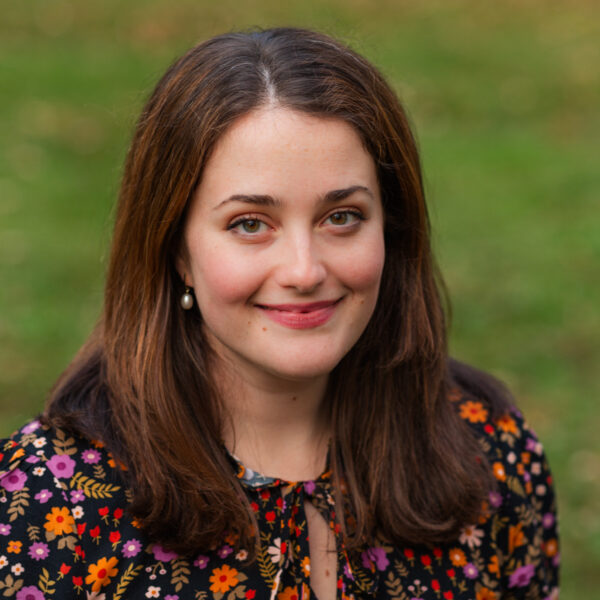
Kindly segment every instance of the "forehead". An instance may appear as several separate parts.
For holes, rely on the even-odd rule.
[[[324,192],[351,184],[377,188],[376,170],[373,159],[363,146],[361,138],[352,126],[339,119],[323,118],[284,108],[261,108],[237,119],[218,141],[205,167],[198,191],[200,195],[221,196],[226,193],[267,193],[284,196],[305,193]]]

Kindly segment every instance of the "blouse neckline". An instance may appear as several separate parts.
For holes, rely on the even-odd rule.
[[[303,486],[309,494],[314,492],[315,487],[319,484],[329,483],[331,479],[330,454],[328,449],[325,469],[316,479],[306,480],[292,481],[281,478],[266,476],[244,465],[241,460],[224,446],[227,455],[235,470],[235,475],[245,487],[257,490],[274,487]]]

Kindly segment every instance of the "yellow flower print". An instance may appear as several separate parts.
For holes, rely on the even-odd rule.
[[[107,559],[103,557],[96,563],[88,566],[88,574],[85,580],[86,584],[92,584],[92,592],[98,593],[101,588],[109,584],[112,578],[116,576],[118,572],[116,568],[118,561],[117,557],[112,557],[107,560]]]
[[[221,567],[214,568],[209,580],[211,583],[209,591],[225,593],[238,584],[238,577],[237,579],[238,571],[234,568],[230,567],[226,564]]]
[[[59,535],[68,534],[74,532],[74,519],[67,507],[52,507],[51,512],[46,515],[46,522],[44,526],[47,531]]]
[[[449,551],[449,556],[451,561],[454,566],[459,567],[466,565],[467,561],[464,552],[458,548],[454,548]]]
[[[488,411],[484,408],[481,402],[467,401],[460,405],[460,416],[465,419],[472,423],[482,422],[486,421],[488,415]]]
[[[20,541],[9,541],[7,549],[7,552],[12,553],[19,554],[21,551],[22,546],[22,542]]]

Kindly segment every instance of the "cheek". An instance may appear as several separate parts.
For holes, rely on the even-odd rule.
[[[199,302],[218,302],[222,304],[231,304],[244,302],[260,287],[261,277],[256,261],[241,259],[239,253],[229,252],[225,249],[197,248],[190,248],[192,253],[191,268],[195,294]],[[194,256],[198,257],[195,261]]]
[[[339,266],[340,277],[346,285],[356,291],[371,295],[377,296],[385,259],[385,251],[383,239],[375,238],[370,243],[357,246],[355,250],[350,249],[344,256]]]

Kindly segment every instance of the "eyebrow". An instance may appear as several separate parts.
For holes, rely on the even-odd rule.
[[[235,194],[220,202],[215,208],[215,210],[231,202],[241,202],[243,203],[277,208],[281,206],[281,201],[269,195],[257,194]],[[369,188],[359,185],[355,185],[347,188],[332,190],[326,193],[322,198],[323,203],[331,203],[343,200],[346,198],[359,191],[364,192],[374,200],[374,196]]]

